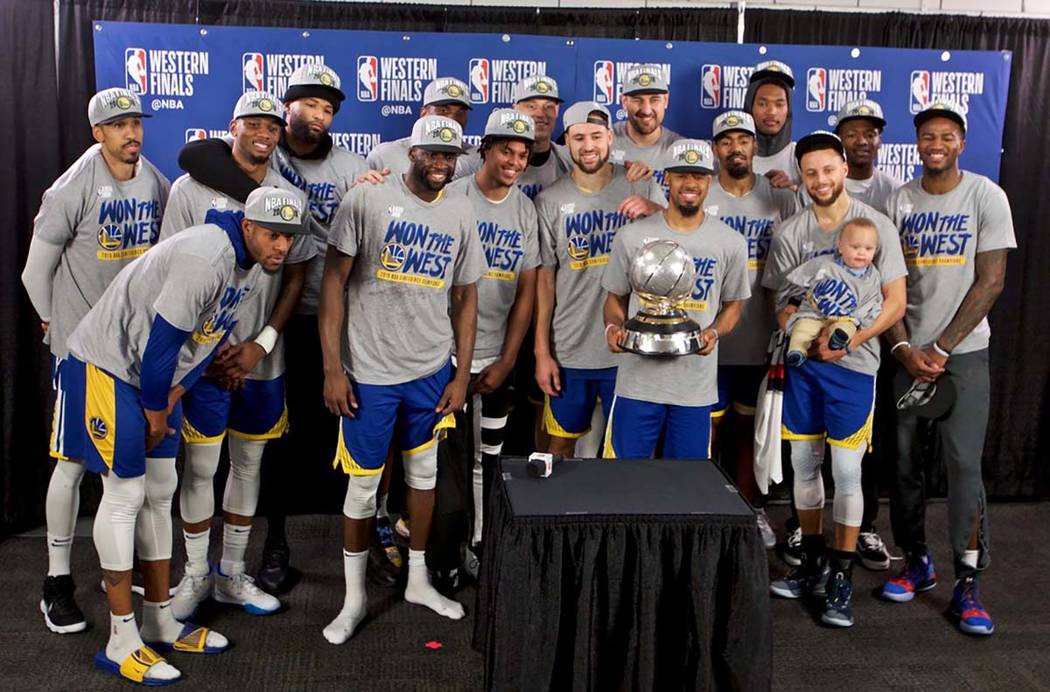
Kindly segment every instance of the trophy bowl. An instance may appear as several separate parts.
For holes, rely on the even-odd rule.
[[[620,345],[625,350],[642,355],[668,357],[697,353],[701,349],[700,326],[690,318],[680,304],[690,297],[695,283],[696,273],[693,257],[673,240],[653,240],[642,246],[632,260],[628,273],[632,290],[639,296],[642,306],[637,315],[626,322]]]

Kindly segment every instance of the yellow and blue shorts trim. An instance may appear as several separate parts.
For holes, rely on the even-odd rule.
[[[144,475],[147,452],[145,448],[147,425],[140,398],[140,390],[93,365],[70,356],[63,363],[61,369],[65,399],[65,423],[64,440],[67,454],[70,458],[83,460],[87,469],[97,473],[103,473],[110,470],[123,479]],[[172,435],[162,440],[148,455],[156,458],[175,457],[178,449],[178,435]],[[181,426],[182,414],[180,401],[168,419],[168,426],[176,430]]]
[[[58,460],[70,460],[66,450],[65,437],[67,421],[66,410],[66,394],[64,390],[61,372],[63,364],[68,358],[56,358],[52,353],[51,358],[51,384],[55,397],[53,411],[51,432],[49,442],[49,455]]]
[[[712,406],[692,406],[672,405],[638,400],[616,395],[607,427],[603,455],[606,459],[619,458],[647,459],[654,456],[661,439],[663,443],[660,458],[669,459],[710,459]]]
[[[734,411],[738,414],[746,416],[754,416],[756,412],[758,393],[762,380],[768,371],[768,367],[764,365],[719,365],[717,373],[718,391],[718,401],[712,408],[712,416],[716,418],[723,416],[731,405]]]
[[[589,431],[593,412],[596,405],[600,399],[606,420],[608,420],[615,389],[616,367],[595,369],[560,368],[561,395],[556,397],[545,396],[544,411],[544,427],[551,436],[571,439],[580,438]]]
[[[441,417],[434,411],[451,377],[451,364],[449,363],[432,375],[396,385],[374,385],[351,383],[358,406],[353,417],[342,416],[340,420],[336,455],[332,465],[348,475],[374,475],[382,472],[392,438],[396,435],[397,446],[408,456],[424,452],[434,445],[446,429],[456,426],[452,414]]]
[[[875,376],[850,370],[836,364],[807,360],[801,367],[786,369],[783,403],[782,438],[788,440],[822,439],[826,436],[829,444],[851,449],[871,443],[875,393]]]
[[[184,396],[184,418],[181,435],[187,444],[220,442],[227,432],[246,439],[261,440],[277,439],[286,433],[288,428],[288,419],[284,393],[284,377],[280,377],[270,380],[245,380],[242,387],[233,392],[223,389],[215,379],[202,376]]]

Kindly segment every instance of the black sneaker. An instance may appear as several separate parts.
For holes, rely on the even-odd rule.
[[[439,593],[448,598],[452,598],[462,585],[461,575],[459,569],[453,569],[449,570],[435,570],[431,572],[431,584]]]
[[[400,571],[389,560],[382,546],[375,541],[369,546],[366,576],[369,582],[381,587],[392,587],[396,586],[400,577]]]
[[[843,571],[837,571],[831,575],[826,584],[825,607],[821,618],[823,623],[836,627],[852,627],[854,623],[852,607],[852,596],[853,590],[851,580],[848,574]]]
[[[862,531],[858,536],[857,547],[857,554],[862,565],[869,570],[878,571],[886,570],[890,567],[891,557],[883,541],[877,532],[873,531],[866,532]]]
[[[43,594],[40,604],[40,609],[44,616],[46,626],[50,631],[61,634],[80,632],[86,629],[87,624],[83,614],[74,600],[75,585],[70,575],[46,576],[43,585]]]
[[[792,530],[788,531],[785,542],[780,550],[780,556],[783,562],[791,566],[797,566],[801,564],[801,553],[802,535],[801,528],[797,526]]]
[[[289,565],[290,555],[290,548],[284,540],[279,542],[265,543],[263,553],[263,560],[257,574],[256,583],[268,592],[274,595],[288,593],[298,580],[300,573]]]

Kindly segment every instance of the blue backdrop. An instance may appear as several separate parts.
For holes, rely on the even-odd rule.
[[[304,62],[323,62],[340,74],[347,100],[333,122],[332,133],[337,145],[364,155],[379,142],[406,136],[417,115],[426,83],[439,76],[455,76],[469,83],[474,106],[467,129],[468,138],[478,139],[491,108],[508,106],[514,82],[538,71],[557,79],[564,100],[592,99],[608,104],[617,120],[624,119],[617,88],[621,72],[640,62],[659,62],[671,75],[671,99],[665,125],[685,136],[707,138],[716,113],[741,106],[750,70],[760,60],[775,58],[791,65],[797,81],[793,103],[794,139],[814,129],[833,129],[835,112],[850,99],[873,98],[883,106],[888,122],[878,166],[908,181],[920,170],[911,116],[932,99],[951,98],[968,109],[969,133],[962,166],[998,180],[1011,57],[1010,52],[918,50],[864,47],[733,44],[487,34],[409,33],[95,22],[96,87],[126,86],[141,94],[145,110],[154,116],[147,124],[144,153],[172,179],[178,176],[177,151],[188,139],[225,134],[236,99],[246,90],[263,89],[281,97],[290,74]]]

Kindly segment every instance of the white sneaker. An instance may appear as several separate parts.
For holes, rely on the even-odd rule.
[[[757,524],[763,540],[764,545],[768,549],[773,549],[776,545],[776,536],[770,524],[764,509],[757,509],[756,514]]]
[[[253,578],[244,573],[227,576],[223,574],[216,567],[213,599],[222,603],[240,605],[247,612],[254,615],[266,615],[274,613],[281,608],[281,601],[257,587]]]
[[[187,574],[183,576],[176,589],[171,601],[172,614],[177,621],[184,621],[193,617],[200,603],[213,594],[213,584],[211,572],[201,576]]]

